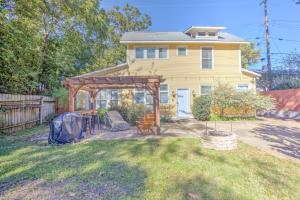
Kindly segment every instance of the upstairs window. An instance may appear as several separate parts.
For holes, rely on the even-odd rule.
[[[180,56],[187,56],[187,48],[185,47],[178,47],[177,50],[177,55]]]
[[[204,37],[202,36],[206,36],[206,32],[198,32],[198,35],[196,36]]]
[[[213,64],[212,55],[213,49],[208,47],[204,47],[206,48],[202,48],[201,55],[202,59],[201,57],[202,63],[201,61],[202,65],[202,69],[212,69],[212,62]]]
[[[213,37],[217,35],[216,32],[208,32],[208,36],[209,36]]]
[[[168,51],[167,50],[169,49],[165,48],[160,48],[158,49],[159,53],[158,57],[161,59],[166,59],[168,56]]]
[[[144,48],[136,48],[136,58],[139,59],[143,59],[144,57]]]
[[[161,48],[149,47],[147,48],[139,47],[135,49],[136,55],[136,59],[167,59],[168,57],[168,49],[166,48]]]
[[[156,58],[156,52],[155,54],[156,49],[154,48],[147,48],[147,58],[152,59]]]

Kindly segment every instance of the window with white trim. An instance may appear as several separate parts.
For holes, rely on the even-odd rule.
[[[203,47],[201,50],[201,57],[202,69],[212,69],[213,57],[212,58],[213,54],[212,56],[213,52],[213,49],[209,47]]]
[[[206,32],[199,32],[198,31],[197,36],[203,37],[204,36],[206,36]]]
[[[203,95],[210,95],[212,91],[212,86],[210,85],[201,85],[200,88],[200,93],[201,97]]]
[[[136,51],[136,58],[139,59],[143,59],[144,57],[144,48],[139,48],[141,47],[135,49]]]
[[[247,84],[238,84],[237,90],[240,92],[245,92],[249,91],[249,85]]]
[[[160,101],[160,103],[165,104],[167,104],[169,100],[169,96],[168,85],[166,84],[161,84],[160,87],[159,91],[160,93],[159,97]]]
[[[137,104],[142,104],[147,106],[145,107],[147,107],[151,108],[153,104],[153,98],[151,94],[147,91],[146,91],[143,89],[135,89],[134,92],[134,102]]]
[[[116,89],[110,89],[112,90],[106,89],[101,89],[98,93],[95,99],[96,105],[95,103],[95,107],[96,109],[101,108],[107,108],[112,105],[118,105],[119,102],[119,98],[120,90]]]
[[[151,47],[145,48],[141,47],[137,47],[136,49],[135,47],[136,55],[136,59],[167,59],[168,57],[168,48],[159,48]]]
[[[214,37],[218,34],[215,32],[208,32],[208,36],[213,37]]]
[[[156,58],[156,48],[148,48],[146,49],[147,51],[147,57],[148,59],[152,59]]]
[[[168,49],[166,48],[158,48],[158,58],[163,59],[167,59],[168,57]]]
[[[145,94],[144,89],[135,89],[134,95],[134,99],[136,104],[145,104]]]
[[[185,47],[178,47],[177,50],[177,55],[180,56],[187,56],[187,48]]]
[[[110,90],[110,104],[113,105],[118,105],[119,99],[119,90],[115,89],[111,89],[113,90]]]

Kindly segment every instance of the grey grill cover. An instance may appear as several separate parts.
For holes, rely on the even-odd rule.
[[[82,122],[81,117],[79,114],[73,113],[63,113],[52,120],[50,125],[50,129],[48,141],[49,144],[61,144],[70,143],[84,137],[82,129]]]

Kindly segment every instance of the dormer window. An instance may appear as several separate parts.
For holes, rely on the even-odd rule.
[[[198,32],[198,35],[197,36],[201,37],[206,36],[206,32]]]
[[[217,36],[216,35],[216,32],[208,32],[208,36],[213,37]]]

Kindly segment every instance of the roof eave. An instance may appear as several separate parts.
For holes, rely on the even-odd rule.
[[[251,42],[245,41],[203,41],[205,40],[197,41],[152,41],[146,40],[140,41],[124,40],[119,42],[122,44],[131,44],[138,43],[136,44],[147,43],[214,43],[231,44],[248,44]]]
[[[261,74],[259,74],[255,72],[245,69],[242,69],[242,72],[249,75],[253,76],[257,78],[261,77]]]

